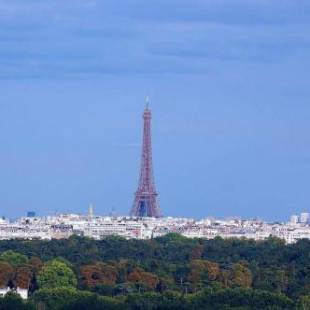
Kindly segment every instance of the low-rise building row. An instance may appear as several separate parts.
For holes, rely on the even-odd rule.
[[[293,243],[300,239],[310,239],[310,229],[309,220],[305,221],[307,215],[303,214],[300,221],[294,217],[287,223],[267,223],[261,220],[249,220],[235,219],[217,220],[213,218],[209,218],[202,220],[197,220],[186,218],[175,218],[171,217],[155,218],[144,218],[103,216],[68,214],[57,215],[59,216],[35,217],[27,217],[21,218],[13,222],[1,219],[0,224],[0,240],[17,239],[57,239],[68,238],[73,235],[85,236],[99,240],[112,235],[119,236],[129,239],[133,238],[140,239],[149,239],[165,235],[169,233],[177,233],[190,238],[202,238],[211,239],[216,237],[229,238],[242,238],[260,240],[273,236],[283,239],[287,243]]]

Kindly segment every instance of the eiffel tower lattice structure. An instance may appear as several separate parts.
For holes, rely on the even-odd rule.
[[[141,167],[138,188],[136,192],[133,206],[130,213],[131,216],[140,217],[160,217],[161,215],[160,209],[158,203],[158,194],[156,190],[153,173],[152,152],[151,129],[151,123],[152,115],[147,103],[147,105],[143,114],[144,125],[143,128],[143,141],[142,152]]]

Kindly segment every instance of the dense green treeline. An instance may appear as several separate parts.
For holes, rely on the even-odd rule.
[[[20,309],[188,309],[310,309],[310,240],[302,240],[292,245],[285,245],[283,241],[273,238],[263,241],[228,239],[215,238],[211,240],[197,239],[187,239],[174,233],[166,236],[150,240],[127,240],[117,237],[110,237],[99,241],[74,236],[68,239],[47,241],[35,240],[18,240],[0,241],[0,287],[11,287],[30,288],[30,299],[25,303],[12,293],[0,299],[0,309]]]

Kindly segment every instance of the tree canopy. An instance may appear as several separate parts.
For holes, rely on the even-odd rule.
[[[22,302],[21,307],[37,307],[42,305],[47,309],[169,309],[233,309],[237,310],[266,309],[309,309],[310,291],[310,240],[301,240],[295,244],[285,245],[282,240],[272,238],[262,241],[216,238],[211,240],[199,239],[190,239],[174,234],[149,240],[128,240],[118,237],[108,237],[100,241],[74,236],[67,239],[46,241],[38,240],[8,240],[0,241],[0,287],[7,287],[29,288],[30,298],[28,302]],[[0,299],[2,303],[20,303],[14,296],[6,299]]]
[[[69,267],[63,262],[57,259],[53,259],[55,260],[48,261],[43,267],[39,273],[37,281],[40,288],[49,288],[70,287],[76,287],[77,283],[77,280],[75,275],[71,268]]]

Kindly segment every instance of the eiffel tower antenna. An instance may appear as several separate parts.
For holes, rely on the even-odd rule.
[[[149,109],[149,104],[150,100],[149,96],[146,96],[145,101],[146,105],[146,109]]]

